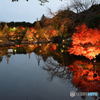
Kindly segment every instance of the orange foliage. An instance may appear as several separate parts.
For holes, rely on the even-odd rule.
[[[55,44],[53,44],[50,46],[50,50],[55,51],[57,49],[57,45]]]
[[[30,29],[30,32],[35,33],[38,31],[34,28],[32,26]]]
[[[72,46],[68,51],[71,53],[69,54],[82,55],[90,59],[92,59],[96,57],[96,55],[99,55],[100,53],[100,29],[94,29],[88,28],[84,23],[83,25],[76,27],[76,33],[73,34],[72,39]]]
[[[85,61],[76,61],[71,65],[69,65],[70,70],[74,73],[73,74],[72,80],[73,84],[79,88],[83,91],[88,92],[96,91],[97,93],[97,91],[100,92],[100,87],[99,83],[100,79],[100,73],[98,73],[98,69],[94,68],[94,65],[91,63],[89,63]]]
[[[57,31],[56,30],[52,30],[50,31],[51,35],[56,36],[57,35]]]
[[[18,26],[18,29],[23,30],[25,30],[25,27],[20,26],[19,28]]]

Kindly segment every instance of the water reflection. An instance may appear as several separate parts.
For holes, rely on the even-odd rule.
[[[48,44],[40,44],[30,45],[18,45],[6,47],[1,47],[0,50],[0,63],[2,63],[4,58],[6,60],[7,64],[12,63],[12,59],[11,58],[12,56],[16,56],[18,54],[21,58],[21,54],[28,55],[30,61],[34,63],[33,65],[35,66],[39,66],[45,71],[49,73],[49,76],[46,73],[45,75],[49,77],[49,80],[50,81],[54,81],[52,80],[56,77],[62,80],[66,81],[70,81],[70,85],[69,83],[65,85],[68,85],[69,88],[71,84],[72,85],[74,89],[75,87],[74,91],[92,92],[100,92],[100,62],[98,61],[91,61],[84,59],[78,59],[65,53],[66,49],[63,45],[59,44],[61,45],[55,44],[50,43]],[[25,57],[22,57],[22,59],[18,65],[19,67],[20,65],[20,63],[24,62]],[[44,72],[40,75],[39,76],[41,77]],[[74,90],[70,88],[69,91]],[[30,66],[30,62],[29,64],[26,66]],[[33,56],[35,57],[34,59],[32,58]],[[41,69],[39,71],[41,74]],[[34,52],[34,56],[33,54],[32,52]],[[42,81],[44,81],[40,79],[40,78],[38,78]],[[77,98],[79,99],[81,100],[81,98]],[[71,99],[70,97],[67,98]],[[41,85],[43,85],[42,82]],[[55,86],[57,84],[56,82]],[[51,88],[50,86],[49,90]],[[60,46],[60,50],[59,48]],[[36,72],[38,72],[37,70]],[[65,92],[64,90],[63,92]],[[91,100],[91,98],[89,99]],[[49,98],[48,100],[50,100]],[[26,62],[25,63],[26,65]],[[5,64],[4,65],[5,67]]]
[[[100,63],[98,62],[94,64],[91,62],[84,61],[80,60],[75,60],[77,61],[74,61],[72,65],[69,65],[70,71],[72,71],[73,72],[72,83],[82,91],[87,92],[100,92],[100,84],[99,86],[100,82]]]
[[[45,70],[49,72],[50,74],[50,80],[54,79],[52,78],[56,76],[65,80],[69,79],[70,81],[71,77],[71,73],[68,68],[69,67],[62,66],[56,61],[51,57],[49,57],[45,62],[46,66],[42,68]]]
[[[34,52],[38,55],[42,55],[45,60],[48,56],[50,56],[54,54],[59,54],[56,52],[57,48],[58,45],[56,44],[51,44],[53,43],[50,44],[36,44],[32,45],[34,44],[26,45],[18,45],[6,47],[1,47],[0,50],[0,55],[1,59],[3,56],[7,56],[7,60],[9,57],[6,55],[20,54],[27,54],[28,52],[29,56],[30,56],[32,52]]]
[[[80,59],[82,60],[77,60],[73,61],[71,65],[69,64],[68,66],[62,66],[58,63],[51,57],[50,57],[46,60],[45,64],[46,62],[46,67],[43,69],[49,72],[50,74],[50,80],[54,80],[52,79],[56,76],[62,79],[68,81],[66,80],[70,80],[73,85],[73,89],[74,87],[78,89],[73,91],[80,92],[95,92],[100,93],[100,62],[96,62],[95,60],[95,63],[93,62],[88,61],[83,59],[84,60]],[[91,100],[91,99],[98,100],[97,98],[99,98],[99,94],[98,97],[94,96],[94,97],[90,99]],[[89,100],[89,98],[86,98],[86,96],[82,96],[82,99]],[[66,65],[66,63],[64,64]]]

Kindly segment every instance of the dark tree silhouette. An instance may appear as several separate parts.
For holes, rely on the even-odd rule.
[[[1,55],[0,58],[0,64],[2,61],[3,57]]]
[[[71,4],[69,8],[74,9],[72,10],[76,10],[77,13],[81,12],[86,10],[93,5],[98,4],[100,2],[98,1],[97,3],[97,0],[71,0]]]

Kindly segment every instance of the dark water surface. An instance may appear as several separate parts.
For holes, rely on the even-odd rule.
[[[78,83],[80,79],[76,79],[79,77],[77,75],[81,73],[76,74],[78,73],[73,74],[73,72],[68,69],[71,68],[67,66],[71,66],[76,64],[74,63],[82,64],[87,66],[87,65],[91,66],[89,68],[93,67],[92,66],[91,63],[85,62],[87,61],[78,60],[73,61],[72,64],[69,64],[69,61],[71,61],[71,59],[67,60],[64,61],[62,54],[62,53],[55,51],[54,52],[52,48],[50,52],[50,48],[52,47],[46,45],[42,46],[40,45],[39,47],[31,45],[30,46],[28,45],[29,46],[25,46],[19,47],[21,46],[11,47],[4,47],[0,48],[0,93],[0,100],[84,100],[82,99],[89,100],[96,100],[96,98],[94,97],[79,97],[81,96],[70,97],[70,92],[73,91],[92,91],[92,89],[90,88],[88,88],[88,84],[92,85],[91,84],[91,80],[85,84],[85,88],[84,85],[82,88],[81,83],[78,87],[77,83]],[[93,91],[95,91],[100,92],[100,86],[98,82],[98,79],[95,79],[92,81],[93,84],[97,86],[97,88],[94,88]],[[100,69],[100,68],[96,67],[96,72],[100,74],[98,70]],[[100,64],[95,65],[98,66],[100,65]],[[85,80],[79,82],[83,83],[82,82]],[[90,69],[86,68],[89,70],[91,70]],[[76,67],[75,68],[78,70]],[[94,83],[93,82],[95,81],[95,83]]]

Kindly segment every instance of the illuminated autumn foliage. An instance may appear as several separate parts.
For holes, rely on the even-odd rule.
[[[72,47],[68,50],[70,54],[81,55],[86,57],[90,59],[90,60],[94,58],[98,55],[100,54],[100,29],[94,29],[88,28],[84,23],[83,25],[76,27],[76,32],[73,34],[72,39]]]
[[[55,51],[57,49],[57,45],[55,44],[53,44],[50,46],[50,50]]]
[[[96,67],[90,62],[82,61],[78,60],[76,61],[71,65],[69,65],[70,71],[74,72],[73,73],[72,81],[74,85],[80,89],[81,89],[81,91],[89,92],[92,91],[90,92],[94,91],[98,92],[96,91],[100,92],[100,87],[99,83],[100,79],[100,72],[99,74],[100,68],[98,70],[98,67]]]

